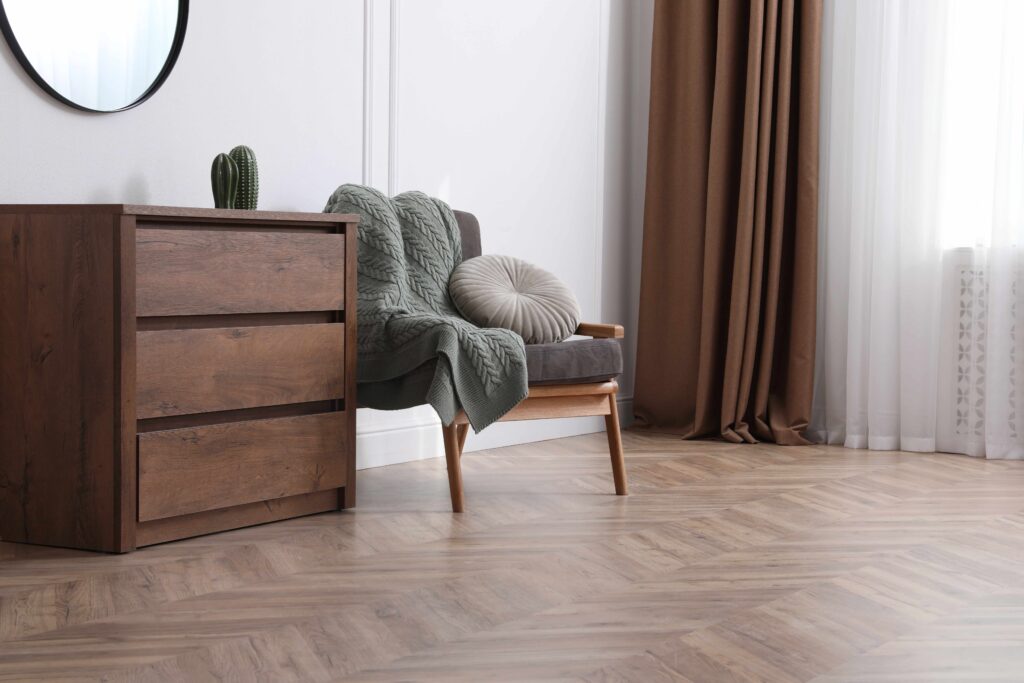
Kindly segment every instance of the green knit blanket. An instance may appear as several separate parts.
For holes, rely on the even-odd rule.
[[[329,198],[325,212],[358,214],[358,388],[360,405],[380,409],[399,409],[430,403],[446,425],[450,425],[460,408],[464,409],[473,428],[479,432],[510,410],[527,396],[527,374],[523,338],[509,330],[477,327],[462,318],[448,296],[450,273],[462,260],[461,238],[455,217],[448,204],[419,192],[407,192],[390,199],[373,188],[348,184],[340,186]]]

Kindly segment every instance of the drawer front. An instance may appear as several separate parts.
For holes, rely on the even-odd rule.
[[[139,521],[148,521],[341,487],[346,484],[345,414],[331,413],[203,426],[144,433],[139,435],[138,471]]]
[[[137,332],[137,415],[139,419],[344,398],[344,323],[147,331]]]
[[[343,234],[330,234],[139,228],[136,239],[136,303],[138,316],[163,316],[340,310],[344,308],[345,251]]]

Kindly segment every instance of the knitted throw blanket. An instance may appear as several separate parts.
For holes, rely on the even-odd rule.
[[[527,394],[527,376],[523,338],[508,329],[479,328],[461,317],[448,295],[450,273],[462,260],[461,238],[455,217],[448,204],[419,192],[407,192],[390,199],[373,188],[349,184],[340,186],[330,197],[324,212],[353,213],[360,215],[358,235],[358,386],[360,406],[382,409],[399,409],[429,403],[447,426],[462,407],[475,431],[480,431],[518,404]]]

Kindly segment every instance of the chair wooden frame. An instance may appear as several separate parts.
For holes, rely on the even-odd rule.
[[[604,415],[616,495],[627,495],[627,484],[616,398],[618,387],[616,380],[602,382],[556,385],[542,385],[530,387],[528,397],[499,420],[508,421]],[[454,512],[463,512],[464,502],[461,463],[462,453],[470,425],[464,412],[460,412],[450,426],[442,426],[452,507]],[[581,323],[575,334],[600,338],[622,338],[625,332],[621,325]]]

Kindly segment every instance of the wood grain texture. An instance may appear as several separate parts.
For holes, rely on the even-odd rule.
[[[135,253],[136,227],[134,216],[123,215],[117,217],[118,231],[115,237],[115,281],[118,288],[114,298],[118,313],[114,351],[115,375],[119,381],[116,398],[116,428],[119,432],[119,452],[115,454],[119,459],[113,472],[115,491],[115,550],[126,551],[136,548],[135,534],[137,518],[137,421],[135,396],[136,380],[136,344],[137,322],[135,303],[136,281]]]
[[[628,495],[628,488],[626,471],[617,402],[617,392],[608,395],[607,400],[609,411],[605,417],[606,427],[606,435],[608,442],[616,495]]]
[[[606,415],[609,411],[607,397],[598,395],[583,395],[579,396],[549,397],[545,398],[528,398],[504,415],[501,421],[508,421]]]
[[[339,214],[277,211],[200,208],[196,207],[175,207],[148,205],[116,204],[9,204],[2,207],[6,213],[28,213],[58,215],[132,215],[148,218],[169,219],[179,223],[183,219],[208,220],[219,220],[251,224],[282,223],[330,224],[351,223],[358,221],[358,214]]]
[[[1024,463],[946,455],[683,441],[669,436],[624,433],[632,495],[612,497],[606,437],[598,434],[463,455],[467,513],[451,515],[443,458],[360,471],[360,507],[152,547],[119,557],[0,543],[0,681],[300,680],[305,681],[772,681],[1018,681],[1024,666]]]
[[[138,456],[139,478],[139,521],[147,521],[339,487],[345,485],[347,470],[345,414],[335,413],[238,422],[145,433],[139,436]]]
[[[542,385],[529,387],[528,398],[542,398],[568,396],[601,395],[603,396],[618,391],[618,386],[615,380],[603,382],[559,385]]]
[[[335,510],[337,505],[337,490],[329,489],[280,498],[217,509],[176,517],[140,522],[137,528],[137,545],[141,547],[197,536],[284,520],[296,517]]]
[[[355,214],[341,214],[258,210],[254,211],[235,209],[221,209],[143,205],[123,205],[123,212],[148,218],[166,218],[173,219],[177,222],[181,219],[208,220],[220,220],[244,223],[250,225],[265,223],[273,223],[279,225],[286,223],[326,224],[355,223],[359,217]]]
[[[122,448],[118,427],[121,420],[120,377],[114,351],[120,341],[122,316],[115,296],[119,286],[116,263],[118,232],[115,217],[101,213],[72,217],[8,213],[5,208],[0,215],[0,442],[0,538],[73,547],[118,548],[121,533],[120,512],[115,503],[118,482],[114,479]]]
[[[442,435],[446,460],[446,466],[449,484],[449,491],[452,509],[452,513],[460,513],[464,511],[464,496],[461,469],[461,461],[462,448],[460,442],[459,431],[463,425],[450,424],[452,425],[442,425]]]
[[[355,327],[344,322],[355,314],[355,216],[106,205],[2,205],[0,217],[0,539],[124,553],[134,548],[140,536],[149,542],[354,505]],[[212,424],[288,417],[335,412],[343,463],[320,475],[345,486],[300,494],[293,474],[311,463],[259,461],[259,453],[271,444],[253,442],[249,465],[276,470],[251,476],[276,477],[267,494],[287,497],[240,504],[138,526],[137,434],[177,428],[198,429]],[[237,485],[223,495],[230,504],[250,494]],[[141,289],[143,312],[161,314],[139,317],[138,295]],[[143,255],[137,253],[139,230],[154,240],[141,239]],[[189,482],[177,482],[183,491],[193,492]],[[223,448],[238,450],[237,440]]]
[[[541,419],[607,415],[610,411],[606,396],[593,394],[589,395],[578,395],[543,397],[539,398],[529,397],[525,399],[501,418],[501,422]],[[454,424],[459,425],[468,424],[468,417],[461,411],[454,419]]]
[[[344,324],[295,325],[137,332],[138,377],[137,412],[140,419],[146,418],[343,398],[345,393],[344,348]]]
[[[618,389],[617,382],[613,380],[608,382],[558,385],[545,385],[529,387],[528,397],[503,416],[500,421],[512,421],[555,418],[608,415],[610,411],[607,397],[616,393]],[[453,420],[454,425],[468,425],[469,421],[464,411],[459,411]]]
[[[195,427],[243,421],[299,416],[328,412],[336,409],[336,402],[331,399],[306,403],[259,407],[236,410],[209,412],[196,414],[171,416],[145,419],[137,422],[138,433]]]
[[[339,497],[338,505],[339,509],[354,508],[357,502],[356,491],[356,439],[357,399],[358,337],[357,333],[358,271],[356,258],[358,251],[358,230],[357,217],[349,217],[350,222],[344,224],[345,246],[348,262],[345,288],[346,298],[344,315],[346,320],[354,323],[346,326],[346,332],[344,366],[349,369],[345,376],[345,385],[344,401],[339,407],[344,408],[347,421],[347,451],[350,455],[346,485]]]
[[[622,338],[626,335],[623,325],[598,323],[580,323],[574,334],[597,338]]]
[[[300,233],[141,229],[137,233],[137,313],[139,317],[341,310],[345,308],[345,254],[344,235]]]
[[[337,311],[305,311],[297,312],[260,313],[250,314],[211,314],[180,316],[148,317],[137,319],[137,331],[157,331],[162,330],[240,327],[273,326],[300,324],[324,324],[338,322],[344,316]]]

